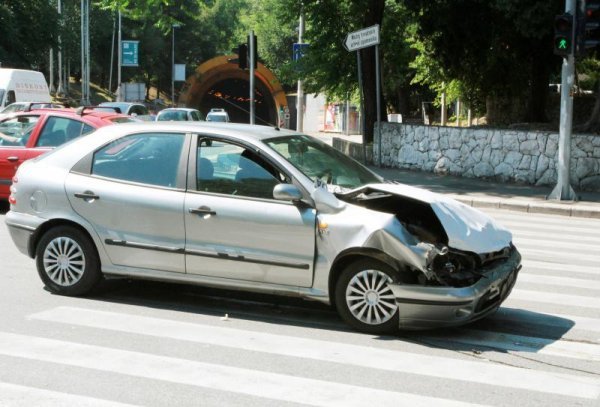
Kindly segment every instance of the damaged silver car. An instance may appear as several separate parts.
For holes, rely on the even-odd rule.
[[[398,183],[386,182],[370,170],[327,145],[309,136],[269,127],[207,123],[140,123],[99,130],[89,137],[78,139],[21,166],[11,186],[11,208],[5,219],[14,242],[22,252],[35,259],[40,277],[51,292],[66,295],[85,295],[104,277],[143,278],[301,297],[334,305],[343,319],[357,330],[372,333],[388,333],[403,327],[412,329],[465,324],[494,312],[511,291],[520,268],[520,256],[509,232],[480,211],[439,195]]]

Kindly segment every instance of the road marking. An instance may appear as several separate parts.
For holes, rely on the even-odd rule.
[[[565,287],[580,288],[594,290],[600,290],[600,281],[595,280],[577,279],[565,277],[561,277],[528,273],[520,271],[517,282],[517,288],[519,282],[530,283],[534,283],[540,285],[547,285]],[[600,309],[600,300],[598,306]]]
[[[580,253],[588,254],[598,252],[598,245],[594,244],[579,242],[552,241],[539,239],[539,237],[535,239],[522,238],[515,235],[513,241],[517,248],[524,247],[529,247],[543,249],[549,249],[555,253],[557,247],[571,254]]]
[[[600,267],[574,265],[570,264],[551,263],[549,262],[532,260],[528,259],[523,259],[522,263],[524,270],[531,268],[537,270],[544,270],[561,271],[567,274],[571,272],[581,273],[586,274],[590,274],[600,276]]]
[[[56,407],[72,406],[83,407],[135,407],[130,404],[125,404],[117,402],[70,394],[48,390],[5,383],[0,383],[0,404],[4,407],[29,407],[33,406]]]
[[[600,237],[595,237],[587,235],[583,236],[581,233],[575,234],[552,233],[545,231],[541,234],[537,232],[529,230],[523,230],[511,229],[515,238],[531,238],[546,242],[553,242],[555,246],[561,242],[567,242],[580,243],[583,241],[587,244],[600,244]]]
[[[48,362],[140,377],[272,399],[318,406],[363,406],[367,405],[384,406],[476,406],[473,404],[419,395],[381,390],[247,369],[212,364],[130,351],[112,349],[103,347],[9,333],[0,333],[0,354]],[[587,398],[597,397],[598,389],[591,383],[585,384],[581,382],[577,387],[585,392],[583,396]]]
[[[600,309],[600,300],[596,297],[581,296],[575,295],[562,294],[554,292],[544,292],[520,289],[514,288],[508,299],[515,300],[527,301],[566,306],[572,306],[585,308]]]
[[[525,336],[476,330],[462,329],[438,335],[428,335],[429,338],[466,344],[475,345],[522,353],[534,353],[561,357],[585,360],[600,361],[600,345],[550,339]]]
[[[586,398],[597,398],[600,394],[600,381],[576,376],[543,372],[487,363],[424,355],[333,342],[256,332],[147,317],[69,307],[59,307],[31,315],[31,319],[48,321],[181,340],[203,343],[280,355],[304,358],[384,370],[478,383]]]
[[[511,213],[495,211],[489,211],[488,215],[494,218],[496,221],[509,224],[516,229],[525,225],[546,225],[555,229],[558,230],[562,229],[561,225],[567,225],[575,228],[580,227],[589,231],[593,231],[595,229],[590,229],[590,226],[596,226],[600,227],[600,220],[591,218],[585,219],[574,217],[567,218],[559,216],[546,215],[520,212],[518,213],[513,212]]]
[[[521,253],[523,257],[527,259],[531,258],[535,260],[549,260],[551,259],[559,261],[567,261],[570,263],[600,264],[600,255],[582,254],[578,253],[574,254],[568,253],[559,253],[555,250],[539,250],[530,246],[521,245],[518,249]]]

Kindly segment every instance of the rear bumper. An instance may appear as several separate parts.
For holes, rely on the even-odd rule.
[[[6,215],[5,221],[11,237],[14,243],[17,247],[19,251],[28,256],[32,255],[31,246],[33,237],[37,229],[45,220],[41,218],[12,211],[9,211]]]
[[[516,281],[521,265],[521,257],[518,251],[514,249],[511,257],[501,264],[491,269],[485,271],[485,276],[472,286],[459,288],[451,287],[434,287],[411,285],[390,285],[399,308],[399,327],[405,329],[422,329],[438,327],[462,325],[484,317],[495,311],[510,293]]]

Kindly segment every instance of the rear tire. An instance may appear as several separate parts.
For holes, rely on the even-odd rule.
[[[399,329],[398,315],[399,311],[393,294],[388,284],[397,281],[395,278],[397,273],[388,265],[375,259],[363,259],[352,263],[343,270],[336,283],[335,294],[335,302],[337,310],[344,321],[359,331],[372,334],[385,334],[394,332]]]
[[[39,276],[49,290],[57,294],[71,296],[78,296],[87,293],[101,280],[102,276],[98,254],[93,243],[85,233],[71,226],[58,226],[47,231],[40,240],[36,249],[36,264]]]

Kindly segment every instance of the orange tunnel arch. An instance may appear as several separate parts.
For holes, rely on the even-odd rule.
[[[237,63],[237,55],[228,55],[213,58],[198,66],[193,74],[188,77],[178,100],[178,104],[196,108],[205,114],[212,108],[225,108],[229,114],[231,121],[236,122],[249,123],[249,71],[240,69]],[[284,115],[288,110],[285,93],[278,80],[272,72],[260,62],[255,70],[255,102],[256,124],[270,125],[282,127]]]

